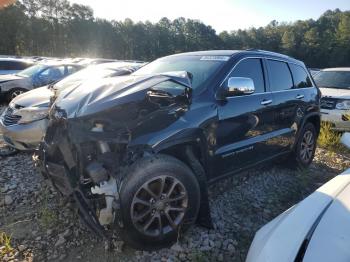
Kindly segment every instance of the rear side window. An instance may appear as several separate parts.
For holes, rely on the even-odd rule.
[[[240,62],[231,73],[228,77],[243,77],[250,78],[253,80],[255,88],[255,93],[261,93],[265,92],[265,85],[263,72],[261,59],[258,59],[253,58],[249,59],[246,59]]]
[[[279,61],[271,60],[267,60],[268,67],[269,71],[269,75],[270,85],[271,91],[278,91],[289,90],[293,88],[293,82],[292,78],[291,73],[287,64],[287,63]]]
[[[303,88],[312,87],[312,83],[308,75],[303,67],[293,64],[289,64],[290,68],[291,69],[294,81],[294,87],[297,88]]]

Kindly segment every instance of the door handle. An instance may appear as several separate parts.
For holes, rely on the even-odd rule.
[[[270,100],[263,100],[261,103],[261,105],[268,105],[272,103],[272,102],[271,98]]]
[[[296,97],[296,99],[300,99],[304,98],[304,95],[302,95],[298,94]]]

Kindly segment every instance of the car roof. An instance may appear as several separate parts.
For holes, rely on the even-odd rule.
[[[20,58],[14,58],[8,57],[4,58],[0,57],[0,61],[8,61],[21,62],[30,63],[34,63],[34,61],[30,59]]]
[[[108,68],[115,69],[119,68],[128,67],[142,66],[146,63],[134,62],[119,61],[117,62],[111,62],[94,65],[90,65],[93,66],[95,66],[99,68]]]
[[[336,68],[327,68],[320,70],[323,71],[350,71],[350,67],[340,67]]]
[[[286,55],[274,52],[264,50],[256,49],[248,49],[246,50],[215,50],[201,51],[189,52],[171,55],[172,56],[202,56],[231,56],[231,57],[238,54],[255,55],[263,55],[267,57],[274,58],[279,58],[300,64],[304,63],[301,61]]]
[[[52,66],[59,66],[63,65],[68,66],[80,67],[82,68],[85,66],[74,63],[62,61],[41,61],[43,62],[38,62],[37,65],[44,65],[49,67]]]
[[[208,50],[206,51],[200,51],[188,52],[171,55],[172,56],[185,56],[189,55],[194,56],[231,56],[236,53],[241,52],[237,50]]]

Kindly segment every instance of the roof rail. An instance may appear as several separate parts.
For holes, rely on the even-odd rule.
[[[293,58],[287,55],[271,51],[261,50],[262,49],[248,48],[250,49],[246,49],[246,51],[254,51],[263,53],[268,54],[282,56],[288,58]]]

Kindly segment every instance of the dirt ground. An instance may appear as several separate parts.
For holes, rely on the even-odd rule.
[[[107,250],[104,242],[92,235],[80,221],[71,203],[61,198],[36,171],[31,160],[31,153],[21,153],[8,157],[0,158],[0,233],[5,232],[7,236],[11,236],[11,248],[0,244],[0,260],[5,261],[244,261],[251,242],[255,233],[259,228],[282,212],[303,199],[323,184],[346,169],[350,167],[350,156],[338,154],[322,149],[317,149],[315,160],[308,170],[291,170],[282,163],[271,163],[221,181],[210,187],[210,199],[211,213],[214,224],[214,229],[210,230],[196,225],[180,237],[178,242],[171,247],[153,252],[137,251],[127,246],[116,233],[113,247]],[[5,146],[0,140],[0,147]]]

